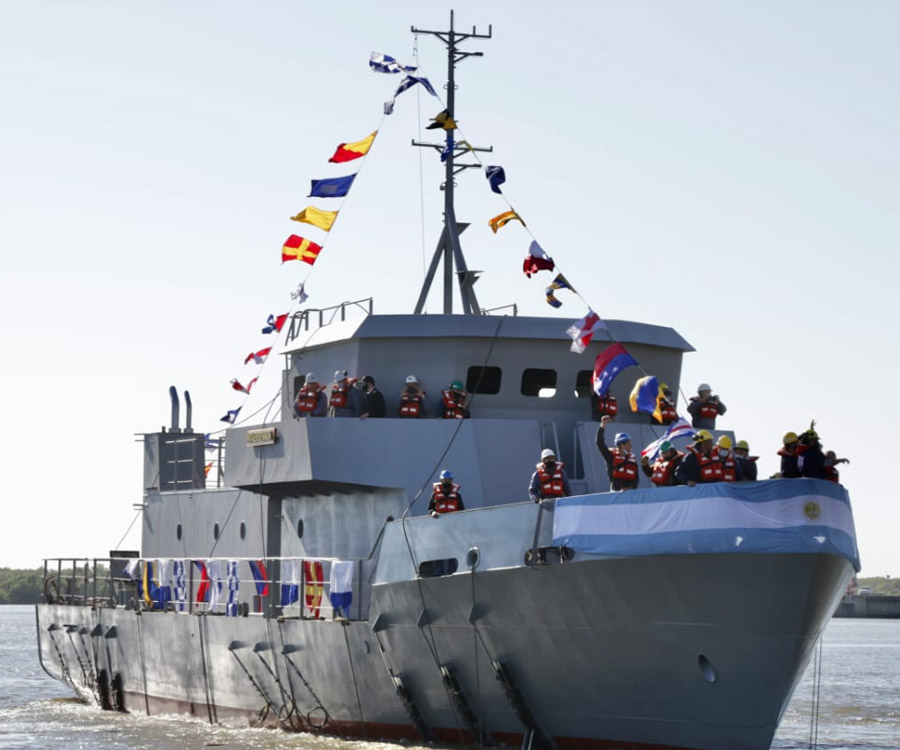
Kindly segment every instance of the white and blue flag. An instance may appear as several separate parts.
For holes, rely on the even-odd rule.
[[[238,614],[238,597],[240,581],[238,571],[238,562],[235,560],[229,560],[226,565],[227,575],[227,589],[228,593],[225,616],[236,617]]]
[[[352,601],[353,561],[333,561],[331,568],[329,591],[329,596],[335,615],[349,617],[349,611]]]
[[[411,73],[418,69],[414,66],[410,66],[401,64],[392,56],[372,51],[369,64],[373,72],[391,74],[403,72]]]

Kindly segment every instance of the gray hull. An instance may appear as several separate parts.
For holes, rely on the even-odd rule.
[[[814,645],[852,574],[852,565],[841,557],[823,554],[704,555],[585,560],[530,568],[494,569],[373,586],[369,622],[217,616],[49,604],[37,606],[41,662],[49,674],[102,703],[140,713],[184,712],[216,722],[277,723],[288,729],[318,731],[372,739],[429,738],[449,742],[491,741],[518,745],[524,733],[522,706],[532,715],[538,736],[551,737],[558,748],[767,748]],[[497,679],[492,664],[500,663],[522,701],[517,707]],[[448,667],[453,681],[442,680],[441,667]]]

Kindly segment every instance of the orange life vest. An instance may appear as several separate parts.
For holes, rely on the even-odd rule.
[[[718,402],[713,402],[709,400],[705,403],[701,404],[699,415],[703,418],[715,419],[718,415]]]
[[[664,396],[659,403],[660,411],[662,419],[661,424],[666,425],[675,422],[678,418],[675,404]]]
[[[563,462],[555,462],[553,472],[548,472],[544,463],[540,463],[536,466],[540,485],[541,495],[543,498],[564,497],[563,466]]]
[[[658,458],[653,465],[653,472],[651,476],[651,482],[659,486],[672,486],[674,483],[674,471],[677,466],[679,461],[684,455],[678,452],[674,457],[670,459]]]
[[[617,416],[618,410],[617,401],[616,397],[608,393],[606,396],[598,396],[597,401],[597,413],[600,417],[607,415],[611,417]]]
[[[434,506],[434,510],[440,513],[454,512],[459,510],[459,495],[460,485],[453,483],[449,489],[445,488],[442,482],[437,482],[433,484],[434,497],[435,501]]]
[[[697,458],[699,466],[699,482],[704,483],[718,482],[723,480],[723,470],[722,463],[711,456],[704,455],[693,446],[688,446],[688,450],[692,452]]]
[[[295,408],[298,413],[310,413],[315,410],[318,402],[318,387],[314,385],[311,389],[305,386],[299,390],[295,404]]]
[[[465,398],[465,393],[462,393],[458,398],[451,389],[446,389],[441,392],[443,402],[444,410],[443,418],[448,419],[462,419],[465,415],[465,407],[462,405]]]
[[[349,390],[357,380],[354,377],[353,379],[348,379],[346,384],[342,385],[334,385],[331,392],[329,404],[332,407],[339,408],[343,408],[347,407],[349,398]]]
[[[617,451],[612,453],[613,459],[613,466],[612,477],[614,481],[629,482],[635,482],[637,479],[637,472],[638,468],[636,459],[633,453],[621,454]]]
[[[401,402],[399,410],[400,417],[415,418],[420,416],[422,404],[422,399],[418,396],[411,396],[405,393],[401,397]]]
[[[714,459],[721,467],[722,476],[720,481],[733,482],[737,480],[736,467],[736,461],[733,454],[719,452],[718,447],[714,451]]]

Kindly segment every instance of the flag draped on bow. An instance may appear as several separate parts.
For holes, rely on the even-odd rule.
[[[623,370],[629,366],[638,364],[636,360],[630,355],[621,343],[615,343],[596,356],[593,373],[592,384],[595,393],[599,396],[605,396],[614,378]]]

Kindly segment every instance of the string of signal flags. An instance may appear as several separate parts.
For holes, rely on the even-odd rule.
[[[591,308],[536,240],[521,215],[511,205],[502,189],[507,180],[505,169],[497,165],[484,165],[467,140],[457,140],[458,124],[445,108],[431,119],[427,129],[443,129],[449,136],[440,156],[442,163],[453,153],[468,151],[482,168],[491,190],[506,202],[507,209],[487,221],[494,234],[512,222],[518,222],[531,238],[522,265],[522,271],[529,279],[542,271],[557,272],[544,291],[546,302],[556,310],[564,305],[556,293],[565,290],[575,295],[587,308],[586,314],[567,328],[566,333],[572,340],[570,351],[583,355],[596,332],[604,331],[611,344],[596,357],[592,377],[592,387],[597,396],[604,397],[618,374],[628,367],[637,366],[644,374],[636,383],[629,400],[633,410],[649,413],[661,422],[660,405],[664,395],[655,376],[648,375],[621,342],[615,340],[605,323]],[[342,209],[343,201],[334,210],[309,204],[289,219],[313,227],[326,234],[317,241],[292,232],[284,242],[281,249],[281,263],[296,261],[309,265],[307,275],[290,294],[294,307],[305,304],[309,297],[305,287],[309,276]],[[378,128],[361,140],[339,143],[328,162],[341,165],[362,159],[356,172],[345,175],[312,180],[308,197],[326,200],[346,199],[378,134]],[[368,63],[374,73],[403,76],[392,97],[384,103],[382,120],[393,113],[397,99],[401,94],[417,85],[439,100],[439,96],[428,79],[418,74],[418,67],[403,64],[390,55],[373,52]],[[270,314],[261,330],[263,334],[281,334],[291,311],[281,314]],[[261,369],[274,347],[268,346],[249,353],[244,360],[245,364],[255,363]],[[259,377],[258,373],[245,384],[236,378],[231,381],[231,388],[248,396]],[[220,421],[234,425],[243,405],[227,411]],[[217,440],[209,439],[206,446],[213,451],[219,447]]]

